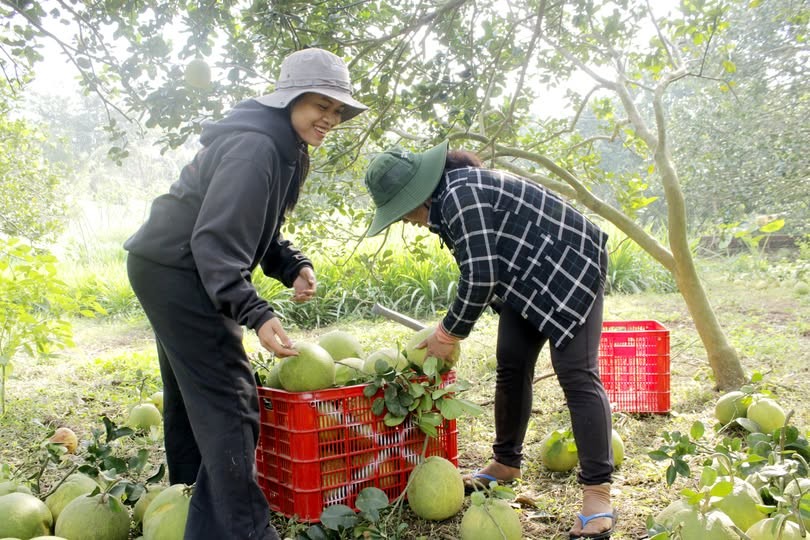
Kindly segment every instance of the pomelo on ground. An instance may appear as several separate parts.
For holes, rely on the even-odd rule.
[[[518,515],[505,500],[489,498],[482,504],[473,504],[464,513],[460,526],[460,540],[521,540],[523,536],[521,523]]]
[[[137,501],[133,508],[133,520],[137,525],[141,524],[144,515],[149,505],[167,486],[160,484],[147,486],[146,490]]]
[[[327,351],[335,362],[348,358],[362,358],[366,355],[358,339],[346,331],[338,330],[334,330],[322,335],[318,340],[318,344]]]
[[[335,362],[336,366],[335,377],[335,385],[340,386],[346,385],[350,381],[360,381],[368,377],[364,370],[364,362],[361,358],[351,357],[347,357]]]
[[[767,517],[766,514],[757,509],[757,505],[763,505],[762,500],[757,490],[750,484],[744,480],[737,477],[722,476],[717,478],[717,482],[733,482],[733,489],[731,493],[711,503],[711,506],[724,512],[734,523],[738,527],[743,530],[747,529],[756,522]]]
[[[384,348],[373,352],[365,359],[363,371],[373,376],[377,373],[376,366],[378,360],[384,361],[388,366],[393,368],[397,371],[403,371],[408,365],[408,360],[397,349],[391,348]]]
[[[611,436],[611,443],[613,452],[614,466],[619,467],[623,463],[625,451],[625,446],[623,441],[621,437],[617,431],[613,428]]]
[[[163,490],[149,505],[143,517],[143,532],[144,540],[183,540],[185,527],[192,495],[192,488],[183,484],[175,484]]]
[[[427,356],[427,348],[417,348],[423,341],[433,334],[435,327],[427,327],[414,333],[405,346],[404,351],[404,355],[411,364],[417,368],[421,373]],[[439,373],[443,373],[454,367],[460,356],[460,345],[456,344],[448,360],[438,360]]]
[[[800,526],[793,522],[785,519],[771,518],[766,518],[755,523],[744,532],[752,540],[803,540]]]
[[[53,521],[51,513],[47,506],[35,496],[27,493],[15,492],[0,497],[0,537],[21,538],[25,539],[49,534]]]
[[[71,501],[62,511],[56,523],[55,534],[71,540],[125,540],[129,539],[130,519],[129,512],[118,498],[105,493],[99,493],[91,496],[80,496]]]
[[[750,402],[750,398],[740,391],[735,390],[727,393],[720,397],[715,404],[715,418],[724,425],[737,418],[745,417]]]
[[[330,387],[335,384],[335,362],[327,351],[317,344],[305,342],[295,343],[295,349],[299,351],[297,355],[285,358],[279,369],[279,380],[284,389],[291,392],[313,391]]]
[[[464,500],[464,485],[461,475],[455,465],[448,460],[439,456],[431,456],[414,468],[410,474],[407,492],[408,502],[410,507],[416,515],[424,519],[438,521],[446,519],[456,514],[461,510]]]
[[[0,496],[1,496],[16,492],[31,494],[30,488],[26,485],[16,480],[8,480],[6,481],[0,482]]]
[[[578,453],[575,442],[570,430],[554,430],[545,436],[540,443],[540,454],[541,460],[545,467],[550,470],[556,472],[567,472],[572,470],[578,464]]]
[[[795,504],[795,499],[798,498],[801,492],[801,504],[806,507],[810,507],[810,478],[801,477],[790,481],[784,489],[784,494],[792,504]],[[802,515],[802,520],[806,529],[810,530],[810,516]]]
[[[78,447],[78,438],[74,432],[70,428],[64,427],[60,427],[55,430],[54,434],[50,437],[49,442],[55,444],[60,444],[64,446],[67,451],[67,453],[74,454]]]
[[[674,519],[677,514],[682,511],[691,509],[693,507],[684,499],[677,499],[673,501],[656,515],[654,519],[655,523],[659,524],[671,529],[674,522]]]
[[[681,539],[710,540],[739,540],[739,535],[735,532],[733,521],[720,510],[711,510],[703,514],[693,507],[689,507],[676,513],[672,519],[672,528],[680,526]]]
[[[161,414],[163,414],[163,403],[164,405],[163,392],[161,391],[157,391],[150,395],[149,398],[150,402],[156,406]]]
[[[130,411],[126,425],[134,429],[139,430],[149,431],[152,426],[160,426],[162,422],[162,415],[156,406],[151,403],[141,403],[133,407]]]
[[[45,499],[45,503],[51,511],[54,520],[57,520],[62,511],[71,501],[80,496],[91,494],[99,485],[93,478],[81,473],[74,473],[67,477],[63,483],[52,493]]]
[[[747,410],[747,417],[758,425],[764,434],[772,434],[774,430],[784,426],[786,418],[786,413],[778,403],[773,399],[765,397],[754,400]]]

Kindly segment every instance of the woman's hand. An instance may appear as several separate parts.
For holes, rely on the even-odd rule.
[[[257,331],[260,342],[263,347],[277,356],[284,357],[297,355],[298,351],[294,349],[293,343],[286,334],[278,318],[274,317],[264,323]]]
[[[315,295],[317,288],[317,282],[313,268],[309,266],[303,266],[300,270],[298,275],[293,284],[294,294],[292,298],[293,302],[302,302],[310,300]]]
[[[445,361],[453,361],[452,356],[454,351],[458,346],[457,342],[451,343],[446,343],[442,342],[437,339],[437,332],[433,332],[430,336],[415,348],[420,349],[427,348],[426,358],[432,356]]]

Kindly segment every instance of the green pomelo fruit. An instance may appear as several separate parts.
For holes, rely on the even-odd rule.
[[[322,335],[319,339],[318,344],[327,351],[335,362],[348,358],[363,358],[365,353],[359,341],[352,335],[346,331],[334,330]]]
[[[149,487],[145,493],[141,495],[141,496],[133,507],[133,520],[136,524],[140,524],[143,520],[144,515],[149,505],[160,493],[166,489],[166,486],[162,485],[155,485]]]
[[[405,346],[404,355],[410,363],[417,368],[421,372],[427,358],[427,348],[417,348],[423,341],[433,334],[435,327],[427,327],[414,333]],[[453,367],[457,362],[460,356],[460,345],[456,344],[453,349],[449,361],[439,360],[438,365],[439,372],[444,373]]]
[[[474,504],[465,511],[460,526],[460,540],[521,540],[523,536],[521,522],[517,514],[504,499],[488,499],[484,504],[478,505]]]
[[[431,456],[414,468],[410,475],[407,492],[408,502],[410,507],[416,515],[424,519],[438,521],[446,519],[455,515],[461,510],[464,500],[464,486],[462,478],[456,466],[447,459],[437,456]]]
[[[367,378],[367,375],[364,371],[364,362],[361,358],[349,357],[336,362],[335,381],[335,385],[340,386],[344,386],[350,381],[359,381]]]
[[[149,505],[143,517],[143,532],[144,540],[183,540],[185,528],[191,497],[191,488],[183,484],[175,484],[163,490]]]
[[[735,532],[733,521],[720,510],[711,510],[703,515],[696,508],[690,507],[675,514],[672,520],[672,528],[680,526],[681,539],[708,540],[739,540],[739,535]]]
[[[27,493],[15,492],[0,497],[0,537],[8,537],[25,539],[49,534],[53,521],[51,513],[47,506],[35,496]]]
[[[263,383],[264,387],[278,389],[283,389],[279,377],[280,368],[285,359],[280,359],[267,370],[260,368],[260,372],[263,376]]]
[[[133,407],[130,411],[126,425],[134,429],[139,430],[149,431],[152,426],[160,426],[162,422],[162,415],[156,406],[151,403],[142,403]]]
[[[31,490],[28,486],[19,482],[15,480],[9,480],[0,482],[0,496],[6,495],[15,492],[31,494]]]
[[[71,540],[125,540],[129,539],[130,519],[128,511],[118,498],[102,493],[90,496],[80,496],[71,501],[62,511],[56,523],[55,534]]]
[[[319,345],[312,343],[302,342],[294,345],[299,354],[295,356],[287,357],[281,364],[279,371],[279,380],[284,389],[291,392],[313,391],[330,387],[335,384],[335,363],[329,353]]]
[[[625,452],[625,446],[623,441],[621,437],[617,431],[613,428],[611,436],[611,443],[613,452],[614,466],[619,467],[623,463]]]
[[[384,348],[373,352],[365,359],[363,371],[371,376],[377,374],[376,365],[378,360],[384,361],[388,367],[392,367],[397,371],[403,371],[408,365],[408,360],[394,348]]]
[[[99,486],[94,479],[81,473],[74,473],[67,477],[63,483],[52,493],[45,499],[45,503],[51,511],[54,521],[58,520],[59,516],[63,510],[71,501],[80,496],[91,494]]]
[[[805,478],[801,477],[793,480],[788,483],[784,490],[784,494],[787,499],[792,502],[801,495],[801,505],[806,508],[810,508],[810,478]],[[802,515],[802,520],[806,529],[810,530],[810,516]]]
[[[211,70],[209,65],[202,59],[194,59],[185,67],[184,77],[186,84],[193,88],[204,89],[210,86],[211,82]]]
[[[152,404],[156,406],[160,413],[163,414],[163,405],[164,401],[163,396],[163,391],[158,391],[150,395],[149,399]]]
[[[691,509],[693,507],[684,499],[676,499],[656,515],[654,519],[655,523],[659,524],[671,529],[674,523],[675,516],[682,511]]]
[[[755,523],[744,532],[752,540],[801,540],[804,538],[801,533],[801,529],[799,525],[791,521],[772,518],[766,518]]]
[[[724,425],[737,418],[745,417],[750,400],[743,392],[734,390],[725,394],[718,399],[715,405],[715,416],[718,421]]]
[[[766,514],[757,509],[757,505],[763,505],[760,495],[757,490],[750,484],[741,478],[725,476],[723,477],[718,477],[717,482],[725,481],[728,482],[733,481],[733,489],[731,493],[712,503],[712,507],[722,511],[733,521],[736,526],[743,530],[747,529],[756,522],[767,517]]]
[[[747,413],[747,417],[758,425],[764,434],[772,434],[774,430],[784,426],[786,418],[786,413],[776,401],[770,398],[759,398],[752,403],[748,408]]]
[[[575,442],[571,434],[570,430],[554,430],[543,438],[540,444],[540,454],[541,460],[547,469],[556,472],[568,472],[575,468],[578,462],[578,454]]]

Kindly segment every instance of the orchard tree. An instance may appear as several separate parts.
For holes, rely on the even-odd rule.
[[[393,0],[301,2],[294,0],[235,2],[112,0],[101,2],[36,2],[3,0],[6,56],[0,62],[8,73],[12,61],[19,72],[36,65],[39,43],[53,40],[73,64],[86,90],[101,96],[110,111],[118,111],[131,120],[164,129],[166,145],[175,146],[199,129],[202,119],[220,117],[234,101],[266,91],[284,56],[305,46],[320,46],[348,59],[359,97],[372,110],[339,130],[315,156],[321,178],[347,180],[334,184],[312,180],[308,188],[354,219],[361,219],[354,202],[362,193],[357,187],[364,153],[398,142],[422,148],[443,138],[476,151],[496,166],[517,172],[564,195],[617,226],[671,272],[696,324],[719,389],[733,388],[744,382],[744,372],[718,321],[697,274],[687,235],[688,214],[680,170],[688,170],[670,133],[672,102],[685,84],[705,89],[708,97],[718,89],[735,90],[736,66],[755,53],[749,48],[736,49],[730,23],[780,7],[786,20],[771,21],[800,51],[803,35],[790,31],[789,20],[806,20],[807,6],[785,0],[754,2],[738,0],[682,0],[678,13],[664,14],[651,2],[640,0],[522,0],[496,3],[459,0],[412,2]],[[605,140],[620,144],[638,166],[608,171],[595,148]],[[662,210],[667,241],[661,243],[638,223],[639,214],[652,205]],[[538,107],[550,93],[563,91],[570,107],[549,115]],[[214,72],[211,80],[187,72],[186,65],[198,67],[204,59]],[[113,157],[123,157],[127,151],[124,143],[112,149]],[[586,118],[596,121],[584,135],[579,122]],[[610,201],[595,194],[612,188]],[[570,81],[590,80],[585,90]]]

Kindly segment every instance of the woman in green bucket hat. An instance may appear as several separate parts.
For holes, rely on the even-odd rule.
[[[422,344],[432,356],[447,360],[456,343],[467,337],[484,310],[491,305],[499,314],[495,407],[496,436],[493,446],[493,458],[484,468],[465,476],[465,484],[471,489],[491,481],[510,482],[520,478],[523,443],[531,413],[533,372],[541,348],[550,341],[552,364],[566,398],[580,460],[578,479],[583,487],[582,509],[570,530],[570,538],[609,538],[616,518],[610,499],[610,484],[613,471],[611,409],[598,372],[598,352],[602,323],[603,295],[607,261],[606,234],[558,195],[533,182],[502,171],[486,169],[474,153],[459,150],[449,151],[446,141],[420,154],[396,147],[374,157],[364,179],[377,209],[367,234],[373,237],[398,220],[429,228],[452,251],[460,271],[456,297],[433,334]]]

